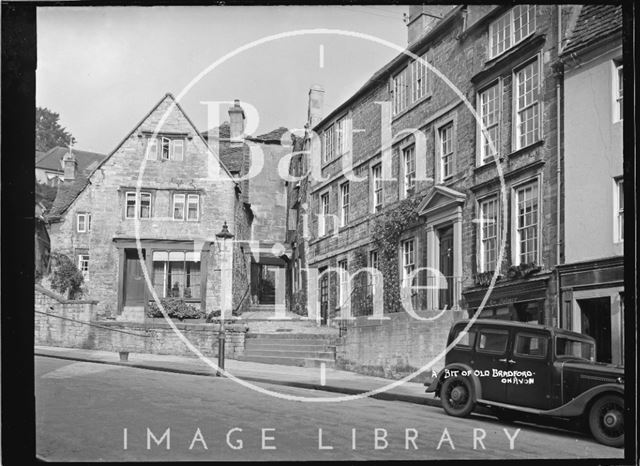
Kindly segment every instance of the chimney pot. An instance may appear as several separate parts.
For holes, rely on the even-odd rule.
[[[241,106],[239,99],[234,99],[234,105],[230,108],[228,112],[230,120],[230,136],[232,140],[235,140],[235,142],[241,142],[244,131],[245,126],[244,125],[245,116],[244,111]]]
[[[75,156],[72,151],[68,151],[63,157],[62,162],[64,173],[63,177],[64,181],[71,181],[75,180],[77,173],[77,162]]]
[[[314,127],[322,120],[323,116],[324,90],[321,85],[313,85],[309,91],[308,112],[308,124],[310,128]]]

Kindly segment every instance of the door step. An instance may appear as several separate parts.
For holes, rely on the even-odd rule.
[[[332,335],[289,333],[284,334],[262,333],[250,333],[246,335],[244,353],[238,360],[256,362],[266,364],[274,364],[303,367],[319,367],[323,365],[328,368],[335,367],[336,338]]]

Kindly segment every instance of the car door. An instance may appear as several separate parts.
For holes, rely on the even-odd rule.
[[[505,370],[507,366],[507,354],[510,337],[510,333],[509,329],[488,326],[478,327],[478,334],[476,339],[475,354],[471,365],[474,370],[480,371],[479,379],[482,387],[482,399],[499,402],[506,402],[506,385],[502,383],[500,377],[493,377],[493,369]]]
[[[552,391],[551,376],[550,336],[548,332],[525,329],[514,331],[512,350],[509,355],[508,366],[508,371],[531,372],[532,376],[518,375],[506,378],[511,381],[506,384],[508,403],[520,406],[542,409],[550,409],[553,395]]]

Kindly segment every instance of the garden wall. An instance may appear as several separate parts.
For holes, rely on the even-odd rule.
[[[431,321],[422,321],[414,319],[405,312],[384,314],[390,320],[369,320],[367,316],[358,317],[347,326],[339,340],[336,350],[336,364],[338,368],[369,375],[395,379],[400,379],[414,372],[429,362],[445,349],[447,337],[452,323],[464,317],[464,311],[445,311],[442,316]],[[412,380],[417,382],[431,380],[431,369]],[[432,369],[437,371],[444,367],[444,357],[433,365]],[[418,314],[424,317],[428,315]]]
[[[35,345],[55,346],[112,351],[126,350],[131,352],[178,355],[194,355],[187,346],[166,322],[154,322],[134,323],[96,320],[96,301],[68,301],[36,284],[35,289]],[[219,325],[203,323],[193,324],[175,322],[176,326],[182,333],[199,351],[208,356],[217,356],[217,340]],[[244,337],[248,327],[244,325],[233,324],[227,326],[225,349],[225,357],[232,359],[244,353]]]

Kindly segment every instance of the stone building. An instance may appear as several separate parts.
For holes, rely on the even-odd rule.
[[[226,280],[228,301],[222,302],[221,275],[228,265],[221,263],[222,255],[216,236],[225,222],[237,241],[250,239],[252,213],[241,185],[220,160],[225,156],[211,149],[171,94],[167,94],[124,138],[113,151],[88,174],[79,174],[73,153],[64,157],[64,181],[60,187],[49,218],[52,250],[72,256],[84,274],[89,296],[98,301],[98,315],[133,321],[144,320],[144,311],[152,297],[150,283],[158,297],[180,297],[207,312],[240,306],[249,287],[250,264],[247,244],[233,243],[231,280]]]
[[[568,22],[561,55],[564,72],[564,112],[563,117],[564,139],[564,263],[558,266],[562,308],[559,322],[563,327],[588,334],[596,339],[597,361],[621,364],[623,360],[624,285],[623,245],[624,241],[623,140],[622,6],[613,5],[588,5],[567,7]]]
[[[355,270],[366,265],[381,269],[385,286],[385,310],[396,308],[401,299],[418,310],[465,309],[472,315],[479,307],[495,274],[497,280],[480,316],[557,324],[555,288],[552,270],[559,261],[558,237],[559,225],[556,178],[559,154],[557,136],[557,76],[552,65],[557,57],[559,7],[542,5],[519,5],[514,7],[483,5],[452,6],[444,10],[432,11],[430,6],[410,6],[407,50],[415,55],[400,54],[376,73],[357,92],[312,127],[314,136],[309,139],[312,161],[317,161],[323,180],[310,175],[307,197],[310,238],[306,252],[309,267],[330,271],[319,280],[320,304],[333,313],[348,305],[354,315],[371,313],[371,278],[348,280]],[[415,56],[425,59],[431,67],[419,62]],[[478,120],[482,121],[487,132],[483,134]],[[383,161],[390,160],[387,173]]]
[[[63,157],[69,152],[68,148],[58,146],[53,148],[46,152],[36,152],[35,171],[35,175],[37,183],[47,184],[53,186],[57,186],[59,182],[64,179],[64,170]],[[73,149],[77,166],[77,171],[82,174],[86,174],[92,171],[105,157],[106,155],[87,151]]]

